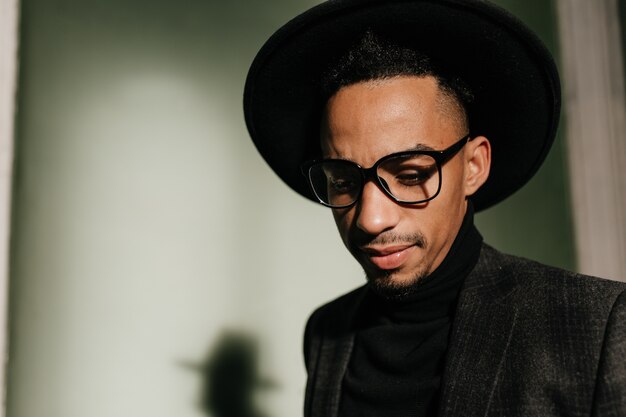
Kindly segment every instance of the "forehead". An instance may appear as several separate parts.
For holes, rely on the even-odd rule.
[[[432,77],[403,76],[389,79],[363,82],[344,87],[328,100],[322,122],[321,137],[322,150],[327,157],[349,159],[362,164],[368,164],[387,154],[409,149],[420,148],[442,149],[453,141],[456,133],[453,124],[442,108],[445,104],[436,80]]]

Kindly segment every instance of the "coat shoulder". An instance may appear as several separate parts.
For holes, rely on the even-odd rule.
[[[509,287],[520,297],[535,304],[543,302],[547,305],[552,304],[566,304],[571,308],[579,307],[590,311],[597,310],[604,315],[608,312],[616,301],[620,294],[626,291],[626,283],[586,275],[547,265],[521,257],[503,253],[485,244],[483,247],[477,268],[481,270],[486,278],[494,281],[507,282]]]
[[[490,394],[490,415],[558,415],[609,415],[613,416],[626,415],[621,405],[626,398],[626,373],[623,356],[626,351],[626,284],[588,276],[541,264],[527,259],[505,254],[485,245],[482,249],[477,265],[467,279],[456,314],[448,366],[458,385],[448,389],[458,392],[448,395],[448,405],[458,405],[460,411],[477,386],[493,384]],[[593,407],[597,407],[598,412],[591,414]]]

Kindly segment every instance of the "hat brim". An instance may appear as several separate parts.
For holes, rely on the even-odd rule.
[[[384,39],[426,54],[441,67],[458,76],[473,90],[475,97],[469,108],[471,135],[485,135],[492,144],[492,164],[489,179],[472,198],[476,211],[490,207],[517,191],[534,175],[544,160],[554,140],[560,112],[560,86],[558,74],[552,57],[540,40],[519,20],[499,7],[477,0],[339,0],[320,4],[287,23],[268,40],[257,55],[249,71],[244,92],[244,114],[249,133],[262,156],[281,179],[299,194],[316,201],[300,171],[300,164],[319,155],[319,123],[324,102],[320,82],[324,73],[369,30]]]

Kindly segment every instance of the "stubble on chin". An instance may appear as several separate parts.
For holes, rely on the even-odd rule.
[[[426,267],[415,272],[410,278],[401,280],[397,278],[398,271],[381,271],[377,274],[368,274],[366,271],[366,278],[372,290],[382,298],[391,301],[401,301],[410,297],[419,290],[424,280],[428,275]]]

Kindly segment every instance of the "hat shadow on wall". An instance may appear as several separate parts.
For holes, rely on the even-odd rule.
[[[258,368],[258,345],[256,339],[252,336],[243,332],[226,331],[218,339],[214,346],[210,348],[206,358],[201,364],[183,363],[184,367],[200,372],[202,383],[199,406],[209,417],[269,417],[259,407],[256,400],[258,394],[263,390],[276,388],[277,384],[271,380],[260,376]]]

